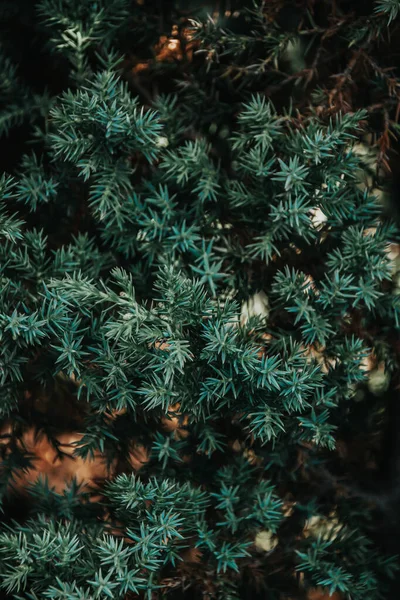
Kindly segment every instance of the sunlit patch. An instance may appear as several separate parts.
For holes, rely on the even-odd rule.
[[[58,493],[62,493],[74,479],[83,488],[95,488],[99,482],[113,475],[115,468],[115,464],[109,466],[106,461],[104,455],[96,451],[92,459],[85,459],[74,454],[82,439],[83,434],[76,432],[67,432],[57,435],[58,451],[45,434],[39,433],[32,427],[26,431],[18,442],[18,446],[32,457],[32,466],[23,470],[17,470],[10,485],[15,492],[24,493],[30,485],[34,484],[39,479],[47,480],[49,487]],[[6,425],[1,432],[2,436],[11,435],[11,427]],[[11,439],[3,436],[2,445],[6,447]]]

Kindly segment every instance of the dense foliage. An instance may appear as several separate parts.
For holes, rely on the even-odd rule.
[[[391,412],[384,391],[395,388],[398,376],[400,307],[393,250],[400,239],[394,210],[391,215],[383,183],[398,128],[399,83],[390,63],[395,53],[400,3],[387,0],[350,7],[348,2],[258,2],[213,8],[176,2],[43,0],[26,5],[22,0],[1,5],[5,27],[1,50],[0,131],[10,152],[0,184],[0,274],[1,491],[4,521],[0,534],[0,587],[9,598],[72,600],[172,596],[179,591],[208,598],[302,598],[316,588],[353,600],[385,598],[398,563],[376,535],[380,519],[388,519],[388,502],[362,487],[360,476],[377,478]],[[9,33],[22,25],[32,56]],[[373,387],[371,372],[383,375],[383,385]],[[72,477],[62,477],[66,463],[72,465]]]

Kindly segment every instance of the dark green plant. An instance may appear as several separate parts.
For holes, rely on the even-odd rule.
[[[2,420],[0,485],[5,521],[0,534],[0,588],[12,599],[159,598],[181,588],[213,598],[241,598],[246,584],[271,598],[300,597],[317,585],[355,600],[384,598],[397,563],[376,541],[377,506],[354,480],[354,462],[343,458],[343,445],[355,443],[364,459],[379,456],[386,408],[381,398],[362,396],[368,383],[368,362],[378,361],[396,382],[400,307],[389,244],[398,241],[398,229],[382,208],[380,183],[388,149],[386,136],[397,131],[398,80],[380,61],[390,60],[387,37],[397,31],[398,2],[375,2],[367,15],[359,6],[352,17],[341,2],[333,16],[327,3],[313,13],[307,3],[259,3],[224,9],[221,18],[208,18],[205,8],[171,2],[156,10],[150,2],[42,0],[30,9],[32,46],[42,50],[60,77],[45,89],[28,82],[26,61],[4,35],[0,87],[0,133],[26,132],[16,161],[0,179],[0,263],[2,284],[0,298],[0,416]],[[24,442],[32,428],[51,445],[61,463],[70,460],[59,437],[66,430],[80,433],[73,449],[76,460],[106,462],[107,478],[90,488],[75,480],[56,490],[44,477],[21,491],[21,475],[32,472],[36,460]],[[369,173],[359,147],[367,132],[380,138],[374,173]],[[363,102],[356,92],[366,76],[357,61],[364,61],[374,92]],[[26,512],[16,515],[11,508],[17,492],[25,494]],[[337,41],[337,53],[326,59],[331,37]],[[17,18],[9,6],[10,28]]]

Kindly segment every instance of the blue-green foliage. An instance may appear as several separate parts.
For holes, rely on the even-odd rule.
[[[27,492],[38,517],[5,525],[0,532],[0,588],[13,598],[74,600],[140,597],[151,599],[182,582],[216,599],[239,598],[242,574],[263,585],[272,599],[287,591],[286,579],[297,588],[295,569],[305,578],[303,587],[322,586],[357,600],[383,598],[386,579],[395,571],[394,559],[382,557],[366,535],[369,507],[322,484],[341,435],[360,426],[357,390],[366,382],[365,363],[373,351],[391,372],[397,365],[388,340],[400,327],[399,297],[394,294],[388,246],[399,235],[395,226],[383,218],[377,197],[360,180],[363,163],[354,147],[369,115],[364,109],[319,119],[313,107],[304,113],[276,108],[263,93],[247,94],[237,87],[231,104],[215,93],[210,107],[207,92],[187,74],[178,82],[179,92],[147,93],[131,73],[124,72],[117,48],[131,44],[132,29],[142,41],[152,16],[125,0],[97,1],[40,0],[37,12],[51,56],[68,64],[68,86],[61,94],[37,96],[19,84],[17,69],[5,55],[0,55],[0,135],[23,122],[34,124],[35,146],[25,149],[16,171],[0,178],[0,417],[7,426],[1,436],[0,493],[7,502],[18,475],[35,463],[20,441],[31,425],[46,435],[62,458],[57,432],[64,428],[82,432],[74,456],[90,461],[101,454],[111,473],[100,494],[74,483],[57,493],[46,480],[36,482]],[[193,76],[208,82],[219,55],[229,58],[233,72],[239,59],[255,49],[276,62],[294,35],[264,21],[261,3],[251,13],[256,33],[242,36],[219,30],[212,20],[191,25],[200,49],[209,48],[206,60]],[[376,2],[375,31],[397,17],[398,2]],[[245,316],[244,305],[260,289],[268,296],[268,312]],[[307,533],[307,521],[318,513],[323,524],[320,534]],[[141,470],[134,475],[131,454],[138,445],[143,451]],[[268,63],[257,61],[246,75],[254,82]],[[363,424],[371,428],[377,415],[366,406]],[[257,535],[269,535],[270,547],[259,550]],[[153,74],[164,67],[155,61]],[[358,42],[368,34],[360,29]]]

